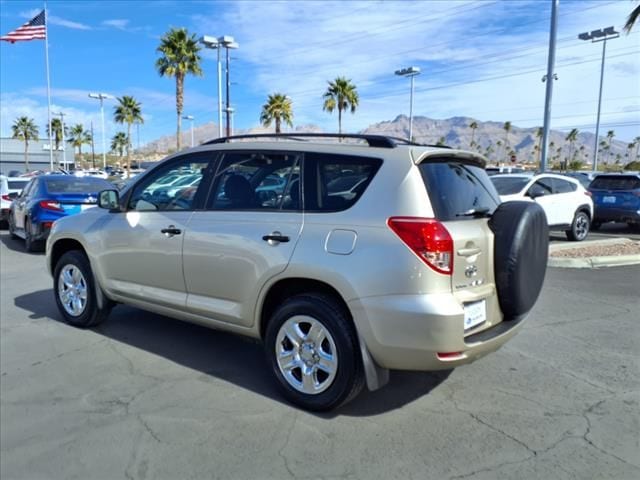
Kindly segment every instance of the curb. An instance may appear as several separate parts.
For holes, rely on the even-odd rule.
[[[550,257],[548,260],[548,267],[569,268],[598,268],[633,265],[640,264],[640,255],[620,255],[616,256],[602,256],[579,258]]]
[[[587,240],[580,242],[574,242],[558,244],[549,244],[549,252],[561,251],[565,250],[578,249],[586,247],[597,246],[622,245],[621,244],[631,243],[632,239],[626,238],[616,238],[596,240]]]

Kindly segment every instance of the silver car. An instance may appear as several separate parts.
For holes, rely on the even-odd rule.
[[[474,153],[419,145],[380,136],[342,134],[340,142],[328,142],[330,135],[297,134],[246,138],[222,138],[173,155],[140,176],[123,191],[101,191],[98,208],[55,222],[47,242],[47,259],[60,312],[71,325],[90,328],[106,318],[114,305],[122,303],[194,323],[261,339],[269,366],[285,397],[310,411],[334,409],[352,399],[366,384],[371,391],[386,384],[391,369],[418,370],[450,369],[473,361],[499,348],[517,332],[540,292],[546,268],[548,233],[544,212],[532,202],[502,204],[484,169],[486,159]],[[171,194],[155,195],[158,186],[185,169],[196,172],[201,181]],[[275,175],[287,181],[278,193],[263,188]],[[330,190],[343,177],[357,178],[353,188]]]

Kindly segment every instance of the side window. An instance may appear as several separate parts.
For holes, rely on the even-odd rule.
[[[300,200],[300,173],[301,155],[297,153],[264,151],[232,152],[225,155],[222,160],[214,181],[214,186],[206,208],[218,210],[297,210],[301,209]]]
[[[190,154],[179,160],[173,162],[167,166],[159,169],[143,179],[141,183],[135,186],[129,201],[128,207],[130,210],[143,211],[190,210],[195,208],[196,194],[200,188],[205,186],[205,175],[210,164],[211,154]]]
[[[560,179],[553,179],[554,187],[554,193],[569,193],[573,192],[577,190],[577,185],[567,181]]]
[[[321,154],[305,154],[305,211],[330,212],[345,210],[354,205],[366,189],[382,163],[381,159],[343,155]]]
[[[527,192],[528,195],[541,196],[545,196],[553,194],[554,192],[553,190],[552,179],[548,178],[543,178],[538,180],[531,186]]]
[[[29,183],[25,188],[22,193],[23,198],[30,198],[37,189],[36,186],[38,180],[34,178]]]

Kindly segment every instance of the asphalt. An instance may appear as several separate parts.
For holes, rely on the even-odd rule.
[[[360,479],[640,479],[640,324],[638,320],[640,266],[590,270],[549,269],[542,295],[521,333],[494,355],[453,371],[434,373],[392,372],[390,384],[379,392],[364,392],[354,402],[331,414],[314,415],[294,408],[281,399],[266,368],[261,347],[254,342],[126,307],[116,307],[108,321],[94,330],[79,330],[60,322],[42,255],[25,254],[21,244],[0,233],[0,476],[2,480],[25,479]]]

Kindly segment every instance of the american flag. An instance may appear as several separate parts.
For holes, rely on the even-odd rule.
[[[20,27],[4,36],[0,37],[0,40],[7,41],[13,43],[17,41],[27,41],[37,39],[46,39],[45,18],[45,11],[43,10],[31,20]]]

